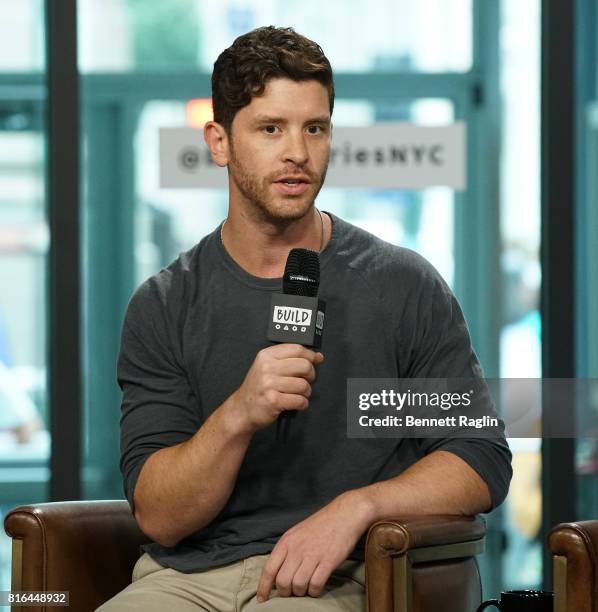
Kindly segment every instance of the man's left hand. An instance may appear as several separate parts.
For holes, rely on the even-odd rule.
[[[359,538],[369,526],[369,503],[356,489],[343,494],[306,519],[291,528],[280,538],[269,557],[263,569],[257,591],[257,602],[268,600],[271,589],[275,584],[279,596],[286,597],[293,595],[319,597],[330,575],[350,554]]]

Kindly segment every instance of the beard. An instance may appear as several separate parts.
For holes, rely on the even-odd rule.
[[[229,177],[243,197],[250,205],[247,211],[252,217],[264,222],[279,226],[287,226],[292,222],[303,218],[313,207],[315,200],[323,185],[327,172],[329,157],[327,160],[321,173],[310,172],[296,166],[270,173],[263,177],[258,176],[247,169],[235,154],[231,145],[230,154],[230,159],[228,167]],[[281,177],[287,174],[300,174],[309,176],[310,183],[307,191],[300,196],[287,196],[273,193],[272,184]]]

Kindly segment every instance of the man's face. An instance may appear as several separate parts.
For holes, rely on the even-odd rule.
[[[314,80],[298,82],[283,77],[268,81],[263,96],[254,97],[250,104],[238,111],[233,120],[229,142],[228,166],[232,200],[239,201],[248,212],[270,222],[285,222],[302,218],[310,209],[324,181],[330,155],[331,129],[328,92],[322,84]]]

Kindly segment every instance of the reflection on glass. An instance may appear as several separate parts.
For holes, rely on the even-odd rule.
[[[3,0],[0,6],[0,71],[12,72],[33,71],[40,71],[43,67],[44,45],[43,28],[44,24],[43,11],[43,0]]]
[[[598,273],[594,264],[598,251],[598,242],[596,238],[596,228],[598,220],[598,177],[595,170],[598,164],[598,92],[594,92],[592,101],[587,104],[585,110],[585,121],[581,128],[585,133],[585,148],[580,164],[585,190],[579,185],[579,192],[585,193],[586,201],[581,204],[584,215],[584,227],[580,228],[580,234],[577,266],[580,270],[579,279],[577,314],[579,320],[577,376],[598,378],[598,347],[596,341],[598,329]],[[578,423],[584,418],[595,425],[592,429],[578,432],[584,436],[578,439],[576,447],[577,494],[578,512],[575,520],[595,520],[598,516],[598,425],[598,396],[593,395],[583,398],[578,398],[577,408],[579,416]],[[592,53],[598,43],[595,39],[589,42],[590,47],[584,51]],[[597,74],[598,72],[598,60],[592,56]],[[590,75],[584,75],[582,79],[589,79]]]
[[[500,40],[501,64],[501,86],[503,101],[503,127],[501,169],[501,228],[502,246],[501,263],[502,277],[503,317],[500,341],[500,373],[503,378],[541,378],[541,330],[539,308],[541,273],[539,260],[540,226],[539,136],[540,96],[539,77],[540,9],[538,0],[523,3],[513,0],[506,0],[502,5]],[[504,557],[503,587],[509,589],[534,588],[540,587],[542,574],[542,543],[539,538],[542,509],[541,476],[541,438],[519,439],[509,439],[513,457],[513,478],[505,506],[505,526],[507,545]]]
[[[578,508],[575,520],[596,520],[598,516],[598,428],[590,432],[583,432],[585,436],[589,434],[593,437],[579,437],[576,443],[576,470],[578,485],[578,498],[577,502]],[[598,398],[593,397],[590,403],[580,406],[580,410],[584,410],[593,415],[593,422],[598,421]]]
[[[44,207],[43,139],[40,132],[24,131],[0,131],[0,286],[4,288],[0,293],[0,519],[19,502],[43,501],[46,497],[47,465],[50,445],[46,396],[46,332],[45,266],[49,240]],[[0,531],[0,590],[7,589],[10,583],[10,539]],[[34,119],[21,111],[21,123],[28,126]],[[10,120],[10,110],[4,116],[9,125],[19,122]]]
[[[375,0],[365,3],[360,0],[294,0],[283,2],[272,0],[222,0],[218,2],[202,2],[198,0],[165,0],[161,2],[146,2],[142,0],[80,0],[80,66],[83,71],[122,71],[149,68],[199,68],[209,73],[218,54],[238,36],[254,28],[265,25],[290,26],[321,44],[336,72],[375,71],[418,71],[422,72],[467,71],[472,65],[472,0]]]
[[[223,190],[180,190],[159,188],[158,128],[168,126],[183,126],[187,119],[184,102],[155,101],[146,104],[141,114],[136,141],[136,182],[139,205],[136,212],[136,246],[137,280],[138,284],[175,258],[180,251],[188,249],[213,229],[227,214],[227,193]],[[377,235],[386,241],[416,250],[437,267],[447,282],[452,284],[454,274],[453,233],[454,200],[452,190],[445,188],[430,188],[418,191],[396,190],[366,190],[330,188],[323,187],[317,201],[318,207],[336,214],[344,219]],[[453,122],[453,107],[449,101],[441,99],[425,99],[414,101],[400,101],[380,107],[372,102],[337,100],[332,122],[338,126],[362,126],[381,121],[408,121],[425,125],[445,125]]]
[[[11,508],[26,503],[45,501],[47,497],[49,440],[46,392],[46,259],[49,241],[45,213],[42,108],[36,101],[19,98],[19,89],[11,85],[10,72],[41,72],[44,66],[43,0],[3,0],[0,7],[0,65],[4,86],[0,90],[0,288],[0,428],[0,523]],[[9,590],[11,582],[11,539],[0,529],[0,590]]]

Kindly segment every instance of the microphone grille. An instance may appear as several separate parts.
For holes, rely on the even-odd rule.
[[[311,297],[316,297],[318,292],[320,279],[320,267],[319,256],[317,252],[311,250],[300,248],[293,248],[289,253],[286,264],[283,280],[283,293],[287,294]]]

